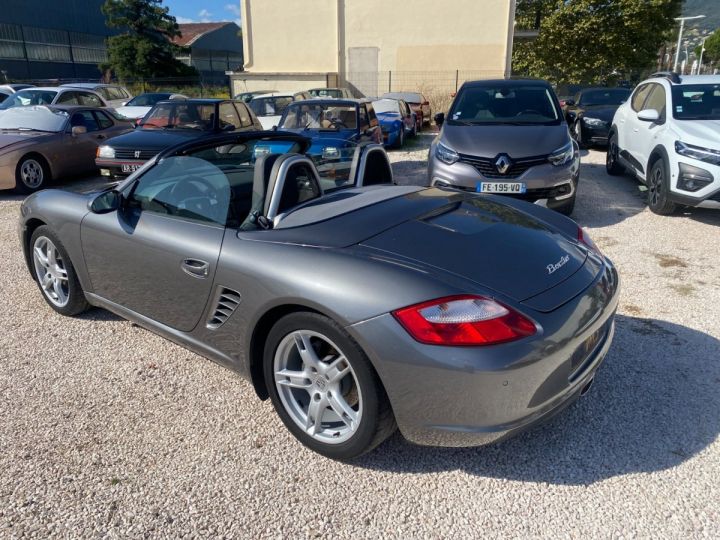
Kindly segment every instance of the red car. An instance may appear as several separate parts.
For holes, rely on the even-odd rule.
[[[429,101],[420,92],[389,92],[382,95],[381,98],[386,98],[390,99],[403,100],[410,106],[413,112],[415,112],[418,120],[419,128],[420,130],[423,125],[430,125],[432,113]]]

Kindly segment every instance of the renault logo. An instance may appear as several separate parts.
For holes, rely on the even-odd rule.
[[[500,154],[497,158],[495,162],[495,166],[497,170],[500,174],[505,174],[509,169],[512,165],[512,162],[509,157],[505,154]]]
[[[140,158],[141,154],[141,151],[139,150],[135,150],[134,153],[134,157],[136,158]]]

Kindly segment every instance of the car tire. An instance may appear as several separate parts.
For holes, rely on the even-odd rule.
[[[414,122],[413,127],[411,133],[411,137],[414,138],[417,136],[418,131],[417,126],[417,122]]]
[[[622,175],[624,172],[624,168],[619,159],[619,150],[617,134],[613,133],[609,138],[606,156],[606,170],[609,175],[616,176]]]
[[[44,188],[50,182],[50,171],[45,159],[38,155],[30,154],[20,159],[16,167],[16,178],[15,187],[16,191],[22,194],[29,194]]]
[[[390,436],[397,429],[389,401],[377,374],[362,349],[343,328],[332,320],[320,314],[307,312],[296,312],[281,318],[271,329],[264,347],[264,377],[274,408],[289,431],[305,446],[331,459],[350,460],[370,451]],[[313,414],[320,414],[319,423]]]
[[[404,144],[404,126],[401,125],[398,135],[397,143],[396,144],[396,148],[401,149],[403,148]]]
[[[425,123],[424,118],[424,116],[421,112],[418,118],[418,124],[419,126],[418,130],[421,131],[424,127]]]
[[[671,215],[676,209],[676,204],[669,200],[669,189],[668,166],[663,158],[657,158],[650,168],[650,172],[647,181],[647,202],[648,206],[653,213],[660,215]]]
[[[575,123],[573,127],[573,137],[577,143],[580,149],[586,148],[587,146],[584,140],[584,137],[581,119],[578,118]]]
[[[89,306],[73,265],[67,252],[60,240],[50,227],[45,225],[37,228],[31,236],[29,247],[33,277],[39,288],[43,297],[50,307],[60,314],[68,316],[75,316],[87,310]]]

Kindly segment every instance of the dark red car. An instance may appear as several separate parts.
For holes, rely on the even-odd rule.
[[[381,98],[386,98],[390,99],[403,100],[411,107],[412,111],[416,113],[419,125],[418,129],[421,129],[425,125],[430,125],[432,117],[432,113],[429,101],[425,97],[422,93],[416,92],[389,92],[382,95]]]

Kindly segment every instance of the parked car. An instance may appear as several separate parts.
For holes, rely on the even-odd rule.
[[[366,142],[382,144],[382,132],[371,102],[367,100],[330,99],[317,98],[310,100],[291,102],[286,108],[278,126],[280,130],[294,132],[311,138],[313,142],[309,152],[313,155],[330,158],[343,156],[344,150],[352,151],[355,145]]]
[[[111,177],[126,176],[141,168],[146,162],[165,149],[189,140],[204,138],[223,131],[249,131],[262,130],[261,124],[245,104],[239,101],[216,99],[190,99],[158,102],[139,123],[136,130],[116,138],[110,143],[98,148],[96,163],[102,175]]]
[[[554,92],[547,82],[538,80],[484,80],[464,83],[451,105],[447,118],[440,112],[435,117],[436,122],[442,129],[431,145],[429,153],[429,179],[431,184],[484,193],[495,193],[531,201],[546,200],[547,206],[568,215],[574,210],[580,166],[579,148],[571,136]]]
[[[31,87],[33,88],[22,89],[14,93],[6,99],[0,105],[0,112],[17,107],[36,105],[78,105],[96,107],[109,107],[110,105],[98,94],[93,91],[73,88],[49,87]]]
[[[117,114],[123,117],[136,120],[145,116],[151,109],[154,105],[161,101],[181,99],[190,99],[186,96],[181,94],[162,92],[157,93],[145,93],[134,97],[123,106],[116,108]]]
[[[429,102],[422,93],[412,92],[389,92],[382,95],[381,98],[396,99],[401,99],[408,103],[414,113],[415,112],[419,120],[420,128],[425,125],[430,125],[432,117],[432,110]]]
[[[406,136],[414,137],[417,133],[418,127],[417,128],[416,114],[412,112],[408,104],[402,100],[387,99],[373,100],[373,107],[380,123],[383,134],[383,139],[385,146],[401,148],[404,144]]]
[[[313,97],[322,98],[345,99],[353,99],[354,96],[350,90],[346,88],[316,88],[306,91]]]
[[[117,85],[98,83],[70,83],[61,85],[61,87],[85,89],[91,90],[102,96],[108,106],[116,108],[123,106],[134,96],[124,87]]]
[[[625,88],[585,88],[579,92],[572,98],[566,100],[563,109],[571,134],[581,148],[594,144],[607,144],[609,130],[615,112],[620,105],[626,101],[630,94],[630,90]]]
[[[70,175],[79,175],[95,170],[94,157],[99,144],[132,129],[132,124],[119,119],[109,112],[103,109],[72,106],[30,106],[9,109],[0,118],[0,189],[15,189],[22,193],[29,193],[46,187],[51,180]]]
[[[638,85],[628,100],[617,109],[611,127],[606,164],[608,173],[615,175],[628,171],[647,185],[647,200],[650,210],[661,215],[671,214],[680,206],[720,208],[720,75],[681,76],[674,73],[658,73]]]
[[[10,96],[20,90],[27,88],[35,86],[30,84],[24,84],[15,83],[9,84],[0,85],[0,104]]]
[[[575,222],[539,206],[501,197],[410,185],[392,185],[388,158],[382,148],[360,144],[354,158],[354,175],[347,184],[326,193],[308,152],[312,141],[302,136],[279,132],[224,134],[193,141],[166,150],[143,169],[113,189],[87,194],[53,190],[32,195],[21,204],[19,231],[27,268],[48,305],[61,315],[78,315],[91,305],[104,308],[222,364],[250,380],[260,399],[270,398],[285,427],[306,446],[330,458],[351,459],[377,446],[399,427],[406,439],[418,444],[469,446],[499,441],[551,417],[588,392],[612,340],[619,285],[616,269]],[[282,154],[256,153],[270,143]]]
[[[254,96],[268,94],[279,92],[276,90],[256,90],[254,91],[250,91],[237,94],[233,99],[247,103],[251,101]]]
[[[248,104],[249,108],[254,112],[264,129],[268,130],[278,125],[284,110],[287,106],[295,100],[294,94],[286,93],[272,93],[255,96]]]

